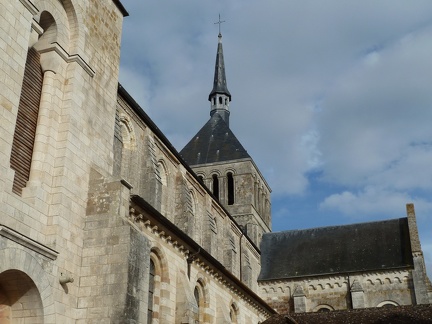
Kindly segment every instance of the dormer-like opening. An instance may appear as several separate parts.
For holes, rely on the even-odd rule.
[[[227,183],[228,201],[228,205],[233,205],[234,203],[234,182],[233,175],[230,171],[228,174],[227,172]]]

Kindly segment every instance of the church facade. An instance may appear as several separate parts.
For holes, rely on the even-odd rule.
[[[227,88],[221,34],[218,41],[213,88],[209,96],[211,118],[179,153],[144,111],[118,82],[122,20],[128,13],[118,0],[19,0],[0,3],[0,65],[1,73],[0,114],[0,323],[261,323],[284,308],[280,304],[299,305],[286,311],[315,311],[311,287],[318,287],[321,283],[305,284],[311,280],[321,280],[323,273],[305,273],[294,277],[282,272],[274,275],[267,271],[281,262],[267,246],[272,239],[283,240],[294,235],[271,233],[271,190],[258,168],[229,127],[231,95]],[[408,227],[410,250],[403,250],[408,262],[394,271],[400,271],[397,294],[404,295],[402,304],[426,302],[428,292],[426,273],[421,268],[422,255],[411,232],[415,222]],[[354,298],[365,307],[380,306],[369,302],[361,269],[348,269],[358,273],[357,283],[340,279],[341,285],[365,294]],[[353,307],[349,303],[340,307]]]

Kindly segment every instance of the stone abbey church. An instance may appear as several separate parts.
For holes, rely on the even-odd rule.
[[[13,0],[0,3],[0,323],[261,323],[278,314],[429,304],[432,300],[430,283],[426,275],[413,205],[407,205],[407,217],[377,222],[272,233],[270,187],[229,126],[231,94],[227,88],[221,34],[218,38],[213,87],[209,95],[210,119],[179,153],[145,112],[118,82],[122,20],[128,13],[118,0]]]

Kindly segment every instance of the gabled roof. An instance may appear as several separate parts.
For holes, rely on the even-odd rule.
[[[209,120],[180,152],[180,154],[185,161],[190,165],[195,165],[209,163],[220,162],[250,158],[250,157],[226,123],[218,113],[215,113]]]
[[[389,269],[413,267],[413,263],[407,218],[340,226],[336,226],[268,233],[264,234],[261,245],[262,266],[260,275],[258,280],[268,280],[283,279],[330,274],[345,273],[363,271],[375,271]]]

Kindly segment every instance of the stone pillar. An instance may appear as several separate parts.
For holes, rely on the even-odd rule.
[[[414,207],[414,204],[407,204],[406,206],[410,239],[412,253],[414,266],[412,273],[414,291],[416,302],[416,304],[427,304],[430,302],[429,299],[427,285],[426,283],[427,281],[426,271],[423,254],[419,238]]]
[[[360,283],[356,278],[350,288],[352,303],[352,308],[355,309],[361,308],[365,308],[364,295],[364,291]]]
[[[294,302],[294,311],[295,313],[306,312],[306,296],[305,294],[302,286],[298,285],[295,289],[293,294]]]
[[[60,98],[56,98],[56,84],[57,78],[56,74],[61,70],[61,66],[64,60],[53,50],[41,54],[41,65],[43,73],[43,81],[40,104],[39,108],[37,126],[33,151],[31,169],[28,183],[27,184],[28,187],[38,187],[43,183],[51,183],[51,179],[47,179],[47,177],[51,178],[50,168],[54,167],[55,154],[55,147],[50,147],[54,141],[53,138],[57,135],[52,129],[54,122],[58,123],[59,113],[55,111],[53,107],[58,103]]]

